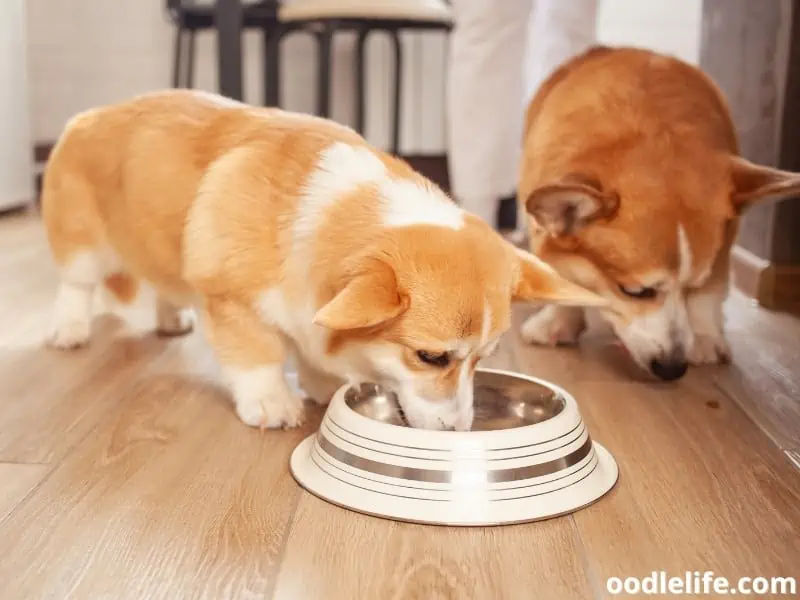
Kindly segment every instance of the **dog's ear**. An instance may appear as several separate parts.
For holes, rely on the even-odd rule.
[[[527,198],[525,204],[527,212],[534,218],[538,225],[554,236],[561,236],[574,234],[582,227],[595,219],[611,217],[616,212],[619,202],[617,194],[603,190],[602,185],[593,178],[577,174],[572,174],[555,183],[543,186],[534,190]]]
[[[603,307],[608,305],[608,301],[600,296],[584,288],[569,281],[557,273],[554,269],[532,254],[518,248],[514,248],[516,259],[519,265],[519,274],[512,293],[512,302],[545,302],[570,306]]]
[[[353,275],[348,277],[344,285],[329,302],[319,309],[313,319],[313,323],[335,331],[347,331],[375,327],[383,324],[399,316],[406,311],[409,305],[408,299],[398,289],[395,272],[390,265],[378,258],[359,261],[359,268]]]
[[[740,213],[752,205],[762,201],[782,199],[794,196],[800,195],[800,174],[773,168],[756,164],[735,155],[731,160],[731,175],[733,187],[732,200],[735,212]]]

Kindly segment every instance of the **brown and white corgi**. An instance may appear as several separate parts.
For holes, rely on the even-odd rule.
[[[185,333],[192,327],[184,309],[196,306],[230,385],[238,415],[247,425],[290,428],[303,422],[303,403],[284,378],[284,362],[293,355],[304,391],[323,404],[342,382],[374,381],[395,390],[408,422],[414,427],[469,429],[473,417],[472,381],[476,363],[495,349],[501,334],[509,328],[511,301],[546,301],[593,305],[605,301],[560,277],[538,259],[509,245],[483,221],[460,210],[445,194],[403,162],[371,147],[351,129],[319,118],[244,105],[200,92],[172,91],[144,95],[127,102],[91,110],[71,120],[46,168],[42,210],[52,251],[61,273],[51,345],[60,348],[78,347],[89,341],[92,292],[103,283],[123,299],[134,297],[139,279],[158,290],[158,324],[163,333]]]
[[[800,191],[800,175],[754,164],[739,156],[737,136],[724,98],[712,81],[698,69],[676,59],[639,49],[596,47],[566,63],[543,84],[528,108],[519,194],[528,211],[532,251],[572,281],[598,293],[610,302],[602,312],[638,364],[659,378],[670,381],[682,377],[690,364],[727,362],[730,352],[724,335],[722,305],[728,292],[729,258],[741,213],[756,202],[795,195]],[[523,337],[533,344],[575,343],[585,326],[584,311],[578,308],[550,306],[530,318],[523,326]]]

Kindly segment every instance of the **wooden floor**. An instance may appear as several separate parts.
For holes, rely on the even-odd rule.
[[[645,576],[658,569],[680,577],[687,571],[711,570],[726,577],[800,575],[800,473],[788,456],[800,457],[800,325],[793,318],[770,315],[734,296],[728,307],[735,365],[695,370],[675,386],[637,381],[602,331],[590,334],[579,351],[524,348],[514,331],[490,364],[551,378],[575,394],[592,435],[612,452],[620,465],[620,481],[606,499],[573,515],[535,524],[485,529],[454,529],[394,523],[347,512],[300,491],[286,465],[293,447],[313,430],[313,422],[302,431],[260,433],[239,423],[218,383],[217,367],[199,334],[166,342],[148,333],[153,319],[136,310],[129,320],[101,317],[92,347],[69,355],[42,348],[55,281],[37,218],[23,215],[0,219],[0,595],[1,599],[273,598],[310,600],[603,598],[608,577]]]

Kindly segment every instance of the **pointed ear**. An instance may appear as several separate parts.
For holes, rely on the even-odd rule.
[[[541,187],[533,191],[525,201],[526,211],[535,219],[538,224],[554,236],[571,235],[591,221],[601,218],[609,218],[616,212],[620,199],[615,193],[603,191],[601,184],[586,176],[571,175],[559,182]]]
[[[800,174],[773,168],[756,164],[735,155],[731,160],[731,174],[733,186],[732,202],[737,213],[738,213],[759,202],[774,199],[783,199],[800,194]]]
[[[517,259],[519,263],[520,275],[512,295],[512,301],[519,302],[545,302],[570,306],[603,307],[608,305],[608,301],[602,297],[588,290],[569,281],[561,276],[551,267],[533,255],[520,249],[516,249]]]
[[[408,299],[399,292],[394,271],[388,264],[380,260],[371,260],[366,262],[356,275],[352,276],[342,289],[326,304],[317,312],[313,319],[313,323],[335,331],[345,331],[375,327],[401,315],[408,307]]]

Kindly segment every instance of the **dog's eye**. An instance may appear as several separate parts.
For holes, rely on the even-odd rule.
[[[652,299],[657,296],[658,290],[653,287],[628,287],[620,284],[619,288],[623,294],[636,299]]]
[[[417,351],[417,358],[424,363],[434,366],[444,368],[450,363],[450,357],[449,353],[432,353],[424,351]]]

